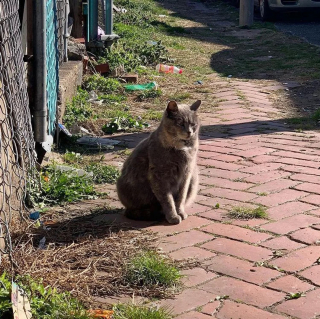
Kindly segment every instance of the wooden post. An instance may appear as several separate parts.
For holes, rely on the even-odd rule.
[[[254,8],[254,0],[240,0],[240,7],[239,26],[241,27],[246,26],[250,26],[253,24]]]
[[[80,0],[69,0],[70,6],[70,15],[73,19],[73,24],[71,34],[72,37],[77,38],[82,38],[84,34],[83,33],[83,24],[82,5],[82,1]]]

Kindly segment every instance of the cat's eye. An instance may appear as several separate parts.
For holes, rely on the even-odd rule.
[[[180,120],[181,121],[176,121],[176,125],[179,126],[183,127],[184,126],[184,122]]]

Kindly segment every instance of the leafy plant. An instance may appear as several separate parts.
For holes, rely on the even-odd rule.
[[[41,281],[35,281],[29,276],[21,276],[16,279],[18,284],[25,292],[30,302],[32,316],[35,318],[48,319],[92,319],[92,318],[85,309],[83,305],[77,300],[71,297],[70,293],[64,292],[59,292],[54,288],[45,286]],[[2,287],[0,289],[0,315],[3,319],[7,314],[9,319],[10,317],[12,304],[11,303],[11,282],[5,273],[1,275],[0,279]]]
[[[83,161],[83,159],[80,153],[78,153],[66,151],[67,152],[63,155],[64,161],[70,164],[77,164]]]
[[[237,207],[233,207],[231,211],[228,214],[229,217],[232,218],[248,220],[248,219],[259,218],[266,219],[269,217],[268,216],[264,207],[260,206],[256,208],[251,208],[239,206],[235,206]]]
[[[130,115],[125,116],[113,118],[110,122],[102,127],[103,132],[110,134],[120,131],[123,131],[134,128],[137,129],[142,129],[149,126],[150,125],[144,122],[139,118],[135,118]]]
[[[303,297],[306,295],[301,292],[297,292],[295,293],[288,293],[288,296],[287,294],[286,299],[290,300],[293,299],[297,299],[301,297]]]
[[[86,170],[89,172],[93,172],[93,179],[95,183],[99,184],[103,183],[107,183],[114,184],[117,180],[120,175],[120,171],[115,167],[110,165],[104,165],[100,163],[94,163],[86,166]]]
[[[140,91],[142,92],[138,94],[137,99],[141,101],[152,98],[156,98],[162,95],[162,91],[159,89],[153,90],[155,89],[151,89],[151,90]]]
[[[136,257],[128,264],[126,273],[125,277],[127,281],[134,285],[151,287],[157,285],[167,287],[172,287],[179,283],[181,276],[179,270],[172,265],[169,261],[155,252],[150,251],[140,255]]]
[[[165,319],[169,319],[173,318],[173,317],[169,311],[161,307],[150,307],[141,305],[129,304],[118,304],[113,307],[114,312],[113,319]]]
[[[97,74],[84,78],[83,86],[86,90],[91,91],[97,91],[102,93],[109,94],[119,91],[122,87],[118,80],[110,78],[106,78],[100,75]]]
[[[76,95],[73,98],[71,102],[66,105],[66,109],[64,117],[64,124],[68,127],[72,126],[75,123],[84,121],[91,117],[93,110],[90,103],[88,102],[89,96],[88,92],[79,88]]]
[[[69,202],[74,202],[83,199],[95,198],[96,193],[93,186],[93,179],[84,175],[80,176],[75,170],[65,171],[58,170],[55,165],[51,165],[40,173],[40,188],[36,187],[30,183],[27,186],[29,205],[45,205],[43,204],[52,205],[61,204]]]
[[[102,100],[107,103],[119,103],[124,101],[128,98],[127,97],[123,95],[107,94],[105,95],[101,95],[99,96],[99,100]]]
[[[160,121],[161,120],[163,116],[163,112],[162,111],[148,110],[142,115],[143,119],[148,120],[156,120]]]

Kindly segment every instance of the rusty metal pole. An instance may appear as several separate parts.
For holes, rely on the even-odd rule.
[[[250,26],[253,24],[254,10],[254,0],[240,0],[239,20],[239,26],[242,27],[246,26]]]

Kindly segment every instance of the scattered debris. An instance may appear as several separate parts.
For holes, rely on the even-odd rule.
[[[26,294],[22,288],[18,286],[15,282],[12,282],[12,288],[11,297],[12,305],[13,315],[15,319],[30,319],[32,318],[30,302],[29,301]]]
[[[70,137],[72,137],[72,134],[70,132],[63,124],[59,123],[58,126],[59,130],[65,134]]]
[[[101,318],[112,319],[114,312],[115,311],[109,310],[103,310],[97,309],[99,310],[90,310],[89,313],[91,315],[95,318]]]
[[[85,55],[86,57],[86,47],[84,43],[83,44],[82,39],[77,39],[70,37],[69,36],[68,45],[68,59],[71,60],[82,60]]]
[[[127,83],[137,83],[138,81],[138,75],[136,74],[125,74],[123,75],[119,78],[123,80]]]
[[[33,212],[29,214],[29,218],[32,220],[36,220],[40,218],[40,212],[38,211],[34,211],[36,212]]]
[[[131,91],[148,90],[153,89],[157,89],[158,86],[156,82],[149,82],[151,83],[142,84],[130,85],[126,85],[125,88],[126,90]]]
[[[46,241],[46,237],[43,237],[39,242],[38,248],[40,249],[44,249],[47,247],[45,245]]]
[[[89,93],[89,97],[88,101],[90,102],[92,101],[96,101],[98,100],[98,96],[96,92],[94,91],[90,91]]]
[[[75,168],[70,166],[60,165],[56,165],[56,170],[64,172],[67,171],[69,171],[74,175],[78,176],[93,177],[93,173],[91,172],[87,172],[84,170]]]
[[[98,73],[102,74],[106,74],[110,72],[110,67],[108,63],[102,63],[104,64],[95,65],[95,69]]]
[[[158,42],[154,41],[147,41],[147,44],[152,45],[157,45]]]
[[[77,140],[77,143],[80,144],[93,146],[101,148],[109,149],[113,149],[115,144],[116,145],[117,145],[121,143],[121,141],[104,138],[87,136],[83,136]]]
[[[200,80],[197,81],[193,83],[196,85],[201,85],[204,83]]]
[[[305,297],[305,293],[304,295],[302,292],[299,292],[295,293],[288,293],[288,295],[286,297],[287,300],[296,299],[300,298],[301,297]]]
[[[226,77],[231,78],[232,78],[232,75],[229,75]]]
[[[229,298],[229,296],[227,295],[221,295],[223,296],[219,296],[215,297],[215,300],[224,300]]]
[[[179,67],[174,66],[171,66],[162,64],[158,64],[157,66],[156,64],[156,69],[158,72],[167,73],[171,73],[180,74],[184,71],[183,70],[178,68]]]

